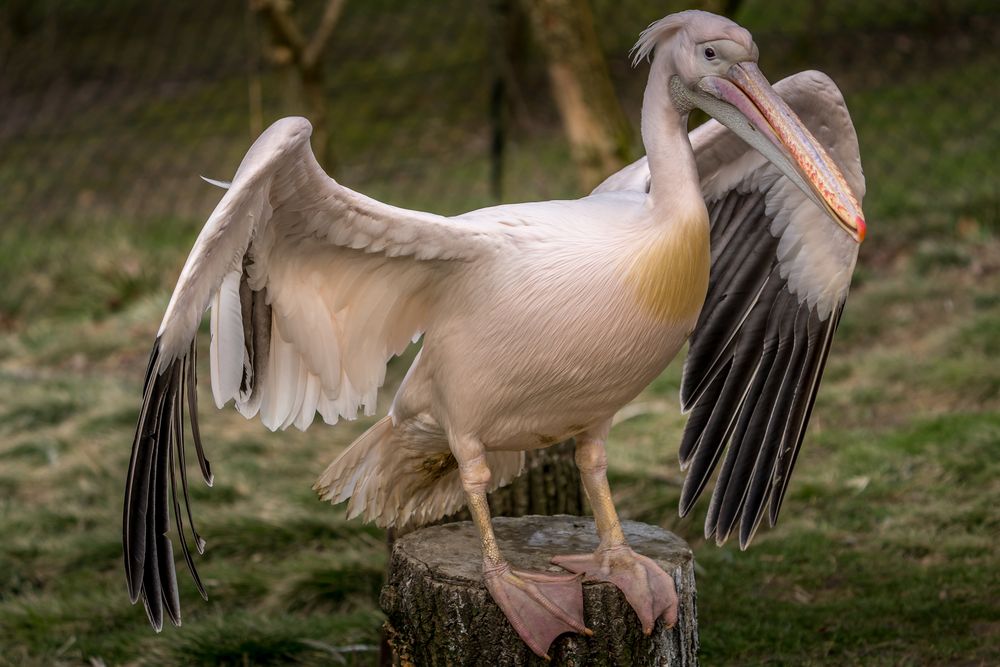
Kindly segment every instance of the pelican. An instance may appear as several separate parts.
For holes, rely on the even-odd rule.
[[[300,117],[278,120],[253,144],[188,256],[152,347],[126,484],[123,534],[127,585],[133,603],[142,598],[151,624],[160,631],[164,613],[178,626],[181,618],[169,523],[172,514],[182,554],[203,597],[187,536],[203,551],[191,514],[185,460],[185,409],[204,481],[213,480],[197,427],[195,338],[203,312],[211,307],[210,373],[216,406],[233,400],[240,413],[273,429],[308,428],[317,413],[329,424],[374,412],[387,361],[422,336],[422,346],[385,415],[330,464],[314,486],[324,501],[349,501],[348,514],[385,526],[417,525],[450,514],[466,502],[481,536],[485,585],[524,641],[541,656],[561,632],[588,632],[582,613],[582,578],[611,581],[622,590],[648,634],[659,617],[672,625],[678,613],[673,579],[648,558],[631,550],[624,537],[608,483],[605,444],[614,414],[648,385],[690,339],[681,388],[681,408],[690,414],[679,450],[685,474],[680,513],[689,512],[723,455],[704,530],[721,544],[733,533],[746,548],[766,513],[773,526],[785,495],[866,228],[859,201],[864,189],[856,135],[839,90],[822,74],[807,71],[771,87],[757,67],[758,50],[748,32],[727,18],[688,10],[650,24],[633,49],[635,62],[652,59],[640,122],[647,157],[617,173],[584,199],[501,205],[450,217],[389,206],[342,186],[323,172],[309,148],[310,124]],[[500,551],[492,529],[486,494],[518,475],[525,452],[570,438],[601,541],[595,553],[555,555],[566,574],[514,569]],[[697,107],[716,119],[688,135],[688,113]]]

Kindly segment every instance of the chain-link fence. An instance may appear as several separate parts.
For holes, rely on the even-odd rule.
[[[176,0],[167,4],[129,0],[11,0],[0,6],[0,227],[6,230],[117,217],[135,222],[164,217],[205,218],[219,194],[196,177],[229,178],[253,137],[278,116],[304,112],[302,88],[255,3],[236,0]],[[515,0],[347,0],[321,60],[330,136],[331,172],[347,185],[397,204],[451,213],[503,200],[575,196],[579,193],[540,55],[527,34],[498,34]],[[885,219],[972,216],[988,225],[996,224],[998,200],[997,156],[1000,150],[996,72],[1000,70],[1000,5],[990,0],[895,2],[800,0],[724,2],[753,33],[760,48],[762,69],[773,81],[803,68],[823,69],[842,86],[859,130],[870,195],[866,206],[873,231]],[[642,26],[678,7],[676,2],[592,0],[597,29],[627,116],[637,123],[646,70],[630,68],[626,54]],[[320,21],[324,0],[299,0],[290,13],[305,35]]]

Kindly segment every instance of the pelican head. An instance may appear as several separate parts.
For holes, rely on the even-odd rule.
[[[729,128],[768,159],[859,243],[864,239],[866,227],[861,207],[834,161],[796,115],[772,88],[757,66],[758,50],[749,32],[729,19],[702,11],[690,10],[668,16],[650,25],[641,35],[632,53],[636,63],[656,52],[653,66],[669,68],[669,98],[679,112],[686,113],[695,108],[701,109]]]

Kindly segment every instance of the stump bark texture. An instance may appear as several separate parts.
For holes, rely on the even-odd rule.
[[[678,624],[668,631],[659,620],[651,636],[643,635],[638,618],[618,589],[609,583],[584,582],[584,618],[594,637],[564,633],[550,647],[551,664],[533,654],[523,643],[486,590],[481,577],[482,559],[478,534],[471,522],[451,523],[418,530],[398,540],[393,549],[389,580],[382,592],[380,603],[387,617],[385,630],[398,665],[583,665],[688,666],[697,664],[698,639],[693,555],[687,545],[675,535],[657,527],[627,521],[622,524],[630,545],[638,552],[650,557],[674,577],[680,603]],[[501,550],[515,568],[562,571],[548,562],[553,555],[593,551],[598,544],[593,519],[569,516],[530,516],[518,518],[495,518],[494,526]]]
[[[525,471],[508,485],[498,489],[489,494],[490,509],[493,516],[515,517],[529,515],[549,515],[558,514],[581,515],[589,511],[574,458],[575,442],[571,440],[550,447],[526,452]],[[463,520],[469,519],[468,511],[464,509],[464,515],[456,518]]]

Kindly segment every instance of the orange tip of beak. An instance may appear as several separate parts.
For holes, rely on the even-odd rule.
[[[857,230],[859,243],[865,240],[866,233],[866,224],[863,218],[859,216],[856,216],[855,223]]]

